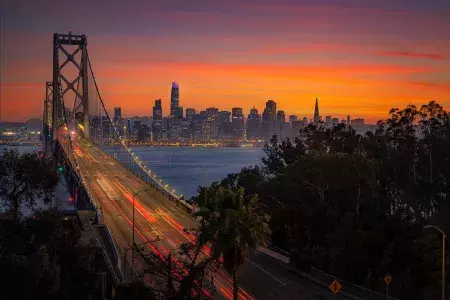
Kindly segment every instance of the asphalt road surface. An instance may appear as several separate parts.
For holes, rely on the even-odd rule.
[[[153,241],[159,237],[159,241],[151,243],[154,251],[164,256],[181,244],[193,240],[194,236],[182,229],[196,228],[196,221],[173,202],[131,173],[125,168],[89,142],[83,139],[74,139],[73,143],[79,167],[89,190],[97,206],[102,208],[104,219],[117,243],[122,250],[130,246],[132,242],[132,210],[133,194],[137,191],[148,189],[135,197],[135,240],[136,244]],[[255,252],[238,274],[241,289],[239,294],[241,299],[347,299],[342,296],[332,294],[329,290],[310,282],[292,272],[282,263],[260,252]],[[220,299],[232,299],[232,283],[230,278],[222,269],[215,276],[215,283],[217,292],[215,298]]]

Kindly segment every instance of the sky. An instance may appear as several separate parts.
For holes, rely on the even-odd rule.
[[[171,81],[179,82],[180,88],[180,105],[201,110],[211,106],[230,111],[232,107],[243,107],[245,115],[254,106],[262,112],[266,101],[272,98],[285,113],[312,118],[315,98],[319,96],[320,114],[340,117],[365,118],[369,124],[388,116],[389,109],[395,107],[402,108],[411,103],[421,105],[435,99],[447,108],[450,104],[450,1],[446,0],[283,0],[271,1],[231,0],[221,1],[200,0],[142,1],[92,0],[62,1],[52,0],[2,0],[0,6],[0,74],[1,116],[3,121],[21,121],[42,115],[45,81],[52,81],[52,40],[54,32],[63,33],[86,34],[88,38],[88,52],[101,93],[108,109],[121,105],[124,117],[151,115],[155,99],[162,98],[164,116],[169,110]]]

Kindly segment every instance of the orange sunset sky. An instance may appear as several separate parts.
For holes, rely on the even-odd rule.
[[[261,114],[267,99],[277,101],[277,108],[300,117],[312,118],[315,96],[319,97],[321,115],[364,117],[369,124],[386,117],[390,107],[403,107],[410,103],[421,105],[433,99],[447,107],[450,103],[450,1],[429,0],[363,1],[342,0],[218,1],[47,1],[15,1],[7,0],[0,3],[1,21],[0,41],[1,55],[1,121],[20,121],[41,116],[45,94],[45,82],[52,80],[52,40],[54,32],[84,34],[88,36],[88,51],[102,95],[110,112],[116,106],[121,106],[124,117],[151,115],[154,99],[162,98],[164,115],[168,112],[171,82],[176,80],[180,85],[180,103],[184,108],[193,107],[199,110],[212,106],[228,110],[236,106],[243,107],[246,115],[251,107],[256,106]]]

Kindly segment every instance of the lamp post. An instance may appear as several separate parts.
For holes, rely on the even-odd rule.
[[[423,227],[426,228],[433,228],[439,231],[442,235],[442,294],[442,300],[445,300],[445,257],[445,242],[446,236],[445,231],[436,226],[432,225],[427,225]]]
[[[132,206],[133,206],[132,211],[132,250],[132,265],[134,265],[134,257],[135,239],[135,197],[140,193],[146,191],[151,191],[148,189],[142,189],[134,193],[132,199],[133,197]]]

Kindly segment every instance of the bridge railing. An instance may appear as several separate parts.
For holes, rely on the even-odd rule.
[[[106,151],[100,147],[97,147],[104,152],[103,153],[107,155],[119,163],[147,183],[151,185],[171,199],[182,205],[185,209],[187,213],[192,214],[198,211],[198,208],[191,205],[184,200],[182,194],[177,194],[173,188],[172,188],[160,178],[157,177],[156,173],[146,166],[143,161],[138,158],[134,153],[131,148],[127,147],[122,139],[120,147],[125,150],[126,159],[123,159]]]

